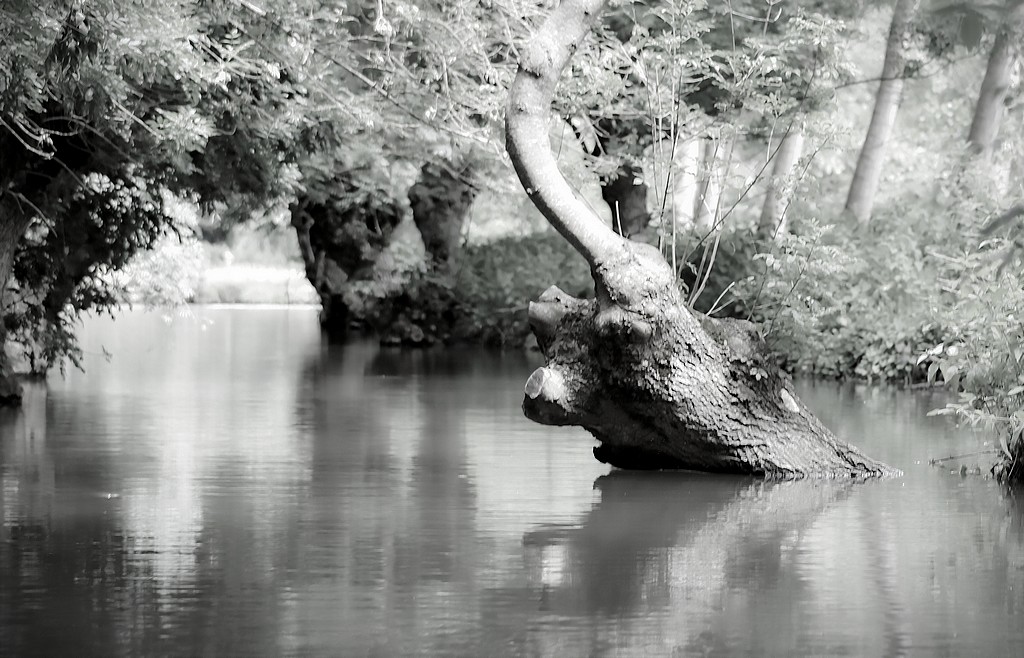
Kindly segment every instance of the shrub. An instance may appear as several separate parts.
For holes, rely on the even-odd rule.
[[[1019,482],[1024,481],[1024,315],[1024,287],[1019,273],[999,266],[998,262],[1009,247],[1004,240],[989,240],[974,251],[947,257],[948,269],[944,278],[951,302],[941,310],[953,329],[944,341],[938,342],[920,355],[919,361],[928,368],[928,381],[943,380],[948,388],[959,393],[958,400],[932,413],[954,416],[972,425],[984,427],[998,436],[1000,458],[992,470],[999,480]]]
[[[942,265],[939,258],[929,255],[931,237],[906,218],[896,225],[878,217],[878,230],[829,227],[807,221],[799,234],[787,235],[756,259],[764,265],[761,273],[747,278],[733,290],[750,312],[751,318],[760,322],[765,338],[783,366],[792,371],[819,376],[903,383],[924,381],[926,371],[917,356],[949,335],[945,318],[936,313],[944,294],[938,280]]]
[[[529,334],[527,305],[551,285],[557,285],[570,294],[581,296],[591,294],[592,284],[588,266],[566,241],[556,234],[548,232],[500,239],[486,244],[466,246],[454,272],[416,272],[397,290],[386,291],[378,298],[364,296],[361,302],[363,320],[381,333],[383,342],[390,344],[432,344],[438,342],[474,342],[503,347],[518,347],[525,343]]]

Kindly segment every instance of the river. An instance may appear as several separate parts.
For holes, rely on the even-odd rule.
[[[593,440],[583,430],[532,425],[520,412],[523,384],[540,357],[462,349],[419,352],[379,348],[369,341],[329,347],[321,342],[313,309],[208,308],[167,322],[158,313],[126,312],[116,319],[90,318],[81,329],[86,372],[71,369],[30,387],[22,410],[0,412],[0,654],[7,656],[336,656],[1017,655],[1024,642],[1024,517],[1021,504],[987,479],[928,465],[928,458],[979,449],[980,438],[924,414],[942,401],[933,394],[827,383],[801,383],[800,396],[840,435],[905,472],[904,478],[862,483],[815,481],[769,483],[741,477],[613,472],[592,457]]]

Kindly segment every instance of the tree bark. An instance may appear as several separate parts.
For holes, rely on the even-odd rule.
[[[548,133],[551,100],[563,67],[590,31],[606,0],[572,0],[560,4],[543,24],[523,50],[517,75],[511,88],[506,120],[506,147],[513,162],[530,162],[530,167],[514,166],[527,194],[552,226],[593,266],[603,260],[626,257],[627,253],[623,240],[597,218],[584,203],[577,198],[559,170],[550,148]],[[556,18],[566,21],[560,25]]]
[[[327,258],[327,250],[322,238],[315,240],[313,236],[319,213],[314,205],[301,203],[293,204],[291,211],[291,222],[296,231],[297,240],[307,279],[317,292],[321,303],[319,318],[322,330],[330,342],[342,342],[347,338],[349,321],[349,310],[340,289],[349,276],[335,262]],[[334,265],[329,272],[335,276],[329,276],[328,264]]]
[[[888,38],[881,79],[871,120],[858,160],[845,207],[860,223],[867,223],[870,219],[883,167],[887,146],[901,102],[904,83],[903,76],[905,71],[904,44],[912,27],[921,0],[897,0]]]
[[[758,238],[762,243],[774,240],[785,233],[785,211],[791,195],[793,185],[792,174],[802,154],[804,142],[804,135],[801,128],[794,126],[778,146],[765,200],[757,229]]]
[[[422,167],[419,180],[410,189],[408,194],[414,221],[423,239],[425,247],[435,269],[446,271],[451,267],[461,248],[462,230],[469,210],[479,190],[472,180],[474,168],[470,161],[459,166],[452,163],[427,163]]]
[[[526,383],[523,407],[528,418],[546,424],[583,426],[602,443],[594,452],[599,461],[626,468],[680,468],[707,471],[759,474],[772,477],[819,476],[869,476],[897,473],[837,439],[797,399],[790,382],[777,370],[752,324],[743,321],[709,319],[687,310],[673,271],[655,247],[622,239],[578,201],[559,172],[547,141],[546,120],[559,75],[598,17],[606,0],[562,0],[526,46],[511,90],[506,119],[507,149],[523,185],[544,216],[590,263],[595,283],[596,300],[576,300],[553,286],[531,305],[528,318],[548,363],[534,372]]]
[[[1010,87],[1012,74],[1021,35],[1020,27],[1024,10],[1024,5],[1018,5],[1010,14],[1008,23],[999,30],[991,51],[968,137],[968,142],[975,153],[986,156],[990,153],[997,137],[1002,118],[1005,112],[1005,100]]]
[[[299,198],[290,207],[292,227],[294,227],[307,278],[319,295],[321,302],[320,323],[330,341],[341,341],[346,339],[351,313],[345,298],[346,284],[351,280],[365,280],[371,276],[373,267],[380,254],[390,242],[393,230],[401,220],[402,210],[393,202],[351,204],[344,200]],[[338,184],[344,186],[349,184],[343,180]]]

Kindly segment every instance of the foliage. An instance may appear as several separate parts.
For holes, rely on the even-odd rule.
[[[527,337],[526,303],[552,284],[581,295],[591,287],[586,265],[560,237],[547,233],[467,247],[449,272],[429,268],[421,246],[401,233],[410,224],[409,194],[427,163],[469,163],[465,178],[484,182],[501,165],[503,108],[520,46],[545,6],[521,0],[350,2],[313,0],[101,2],[42,0],[0,6],[0,213],[27,228],[17,245],[0,338],[19,342],[37,370],[74,351],[73,326],[80,312],[108,309],[120,299],[177,304],[195,289],[193,226],[169,209],[167,190],[200,202],[223,235],[271,208],[290,208],[271,223],[295,224],[306,271],[326,302],[338,299],[391,342],[422,343],[470,340],[505,346],[522,344]],[[1021,193],[965,167],[963,147],[933,137],[964,130],[973,100],[963,91],[980,76],[978,62],[956,63],[983,43],[1003,10],[941,1],[910,39],[907,75],[917,75],[889,162],[889,185],[871,228],[854,230],[836,211],[853,161],[843,144],[859,131],[849,116],[867,114],[868,98],[843,89],[871,76],[855,67],[859,38],[878,25],[872,2],[664,0],[617,3],[574,60],[555,102],[555,112],[575,130],[591,174],[647,186],[665,203],[680,142],[693,138],[712,141],[715,153],[698,167],[708,181],[719,168],[724,189],[707,232],[679,233],[675,222],[661,222],[654,238],[679,250],[682,286],[692,307],[756,319],[783,365],[800,373],[901,382],[943,380],[965,396],[948,412],[1002,428],[1008,457],[1019,455],[1024,425],[1020,420],[1020,276],[989,261],[1005,257],[1003,234],[978,245],[980,219],[996,215]],[[768,246],[754,241],[759,189],[780,137],[796,127],[808,138],[790,214],[792,231]],[[1002,164],[1022,153],[1019,136],[1003,132]]]
[[[900,225],[885,223],[885,230],[861,232],[843,227],[823,227],[808,221],[802,231],[783,237],[771,251],[757,255],[765,270],[747,279],[733,290],[760,325],[769,345],[778,355],[783,365],[793,371],[821,376],[908,384],[926,380],[926,366],[918,362],[918,355],[949,335],[948,318],[936,312],[947,296],[936,281],[944,265],[931,251],[945,232],[929,232],[922,224],[936,222],[936,216],[920,212],[904,216]]]
[[[942,283],[951,301],[942,311],[949,320],[951,330],[943,339],[921,353],[919,362],[928,366],[928,381],[942,380],[951,391],[960,391],[958,400],[933,413],[951,415],[972,425],[980,425],[996,433],[1001,449],[1001,459],[993,470],[998,479],[1010,481],[1024,481],[1024,333],[1024,287],[1017,259],[1012,269],[1001,265],[1010,246],[1005,238],[993,238],[982,241],[976,249],[963,249],[944,256],[946,265]]]
[[[156,242],[150,249],[137,253],[114,277],[116,284],[121,290],[121,298],[132,304],[141,304],[152,307],[172,308],[179,307],[195,299],[203,264],[203,253],[201,245],[194,235],[184,233],[165,237]]]
[[[526,314],[528,302],[535,299],[551,285],[556,285],[573,296],[592,296],[592,282],[586,262],[557,234],[547,232],[522,238],[508,238],[467,249],[456,282],[455,291],[469,308],[461,334],[496,345],[516,345],[522,343],[530,330]]]
[[[120,298],[113,272],[127,265],[135,253],[151,248],[160,237],[179,229],[164,205],[163,189],[189,186],[198,171],[194,163],[214,138],[228,136],[200,106],[236,75],[238,66],[209,36],[199,4],[182,0],[126,4],[73,2],[9,3],[0,12],[2,79],[0,83],[0,147],[6,159],[0,177],[0,206],[13,232],[0,247],[6,253],[16,250],[13,271],[0,271],[1,293],[17,295],[11,304],[4,304],[2,339],[19,341],[28,352],[34,369],[44,369],[65,354],[76,360],[72,326],[79,313],[111,308]],[[14,292],[6,289],[12,274]],[[17,235],[20,226],[27,227],[25,235]],[[259,164],[248,161],[247,172]]]
[[[126,266],[135,252],[150,249],[170,228],[162,196],[153,192],[143,179],[113,180],[93,174],[66,199],[55,205],[63,221],[53,225],[40,220],[34,223],[17,253],[13,271],[20,286],[13,309],[6,319],[6,330],[28,351],[32,372],[43,372],[66,354],[77,365],[77,352],[71,326],[81,313],[111,308],[120,300],[120,291],[110,274]]]

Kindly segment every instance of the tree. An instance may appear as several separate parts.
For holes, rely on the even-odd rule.
[[[886,45],[885,59],[872,116],[859,157],[846,202],[846,208],[860,223],[867,223],[870,218],[883,167],[887,144],[894,125],[902,97],[905,67],[905,50],[921,0],[896,0],[895,8]]]
[[[594,455],[601,461],[627,468],[677,468],[783,476],[865,476],[891,474],[895,471],[838,440],[797,399],[790,384],[772,363],[752,324],[740,321],[711,319],[689,311],[681,297],[674,272],[656,248],[624,239],[603,223],[575,196],[558,170],[546,136],[550,108],[560,74],[601,15],[605,0],[562,0],[522,49],[518,72],[510,92],[506,117],[507,149],[524,189],[554,228],[586,259],[592,270],[596,293],[595,300],[579,300],[552,287],[530,309],[530,322],[547,363],[532,374],[526,384],[523,407],[527,417],[545,424],[583,426],[601,442]]]
[[[449,273],[461,249],[462,231],[469,209],[480,188],[473,179],[476,163],[469,157],[462,162],[428,162],[421,167],[419,179],[410,189],[408,194],[414,221],[423,239],[430,261],[431,268],[443,273]]]
[[[997,137],[1002,117],[1005,111],[1004,104],[1011,85],[1013,66],[1018,56],[1019,44],[1024,28],[1024,3],[1016,3],[1016,6],[1007,12],[1003,24],[999,27],[991,50],[968,137],[968,141],[974,151],[983,155],[989,154]]]
[[[488,165],[486,147],[493,145],[501,103],[502,80],[512,78],[506,26],[525,19],[533,10],[519,4],[490,8],[474,3],[457,6],[440,2],[368,2],[352,2],[334,8],[335,23],[309,29],[308,67],[317,71],[316,85],[310,84],[310,97],[328,107],[289,150],[299,172],[292,212],[307,276],[322,297],[321,323],[331,336],[342,338],[349,321],[353,284],[366,284],[382,251],[390,244],[392,230],[410,216],[420,231],[431,257],[428,266],[448,269],[458,254],[463,222]],[[291,12],[291,22],[301,23],[301,12]],[[271,24],[286,22],[278,16],[263,21]]]
[[[802,153],[804,141],[804,133],[802,128],[794,125],[783,136],[776,152],[765,200],[759,220],[757,230],[759,240],[763,242],[775,239],[785,233],[785,216],[793,185],[792,177]]]
[[[595,161],[604,183],[603,195],[624,234],[635,234],[654,218],[662,243],[671,244],[679,227],[684,240],[690,232],[708,233],[710,228],[720,229],[735,196],[729,182],[733,153],[742,153],[745,141],[775,133],[772,124],[798,107],[807,112],[826,102],[828,82],[842,76],[842,54],[833,47],[842,24],[814,12],[817,2],[772,3],[738,0],[728,3],[624,3],[611,8],[596,27],[588,46],[573,64],[574,76],[555,100],[556,110],[568,116]],[[596,62],[603,73],[581,83],[575,77],[589,74]]]
[[[6,351],[11,338],[42,342],[43,369],[59,355],[75,353],[68,323],[77,313],[113,303],[107,274],[136,250],[147,247],[172,224],[163,209],[159,188],[173,179],[173,165],[165,155],[170,148],[186,154],[201,146],[202,131],[176,113],[182,101],[211,79],[211,71],[189,36],[196,31],[191,11],[176,0],[109,13],[77,0],[70,2],[17,3],[5,5],[0,14],[0,151],[4,160],[0,172],[0,311],[0,378],[8,402],[18,397]]]
[[[193,0],[167,0],[100,7],[80,0],[37,3],[6,3],[0,14],[0,151],[4,160],[0,172],[0,297],[0,345],[0,387],[17,396],[5,350],[13,341],[27,348],[32,371],[43,372],[63,356],[77,359],[72,323],[82,311],[110,309],[119,300],[115,271],[162,236],[182,229],[163,205],[168,193],[185,194],[207,204],[230,201],[232,207],[258,206],[292,189],[284,152],[314,112],[304,109],[308,93],[299,79],[314,77],[297,66],[308,36],[291,31],[274,41],[243,3],[200,3]],[[279,52],[276,59],[256,56],[246,42],[258,38]],[[297,13],[304,9],[293,2],[286,4]]]
[[[345,296],[346,285],[351,279],[365,280],[378,256],[389,243],[393,231],[403,218],[404,211],[398,202],[367,183],[368,176],[360,176],[361,171],[355,168],[348,169],[326,166],[321,169],[324,177],[319,178],[307,170],[304,175],[305,191],[300,193],[290,207],[292,224],[295,229],[307,278],[319,295],[321,302],[320,324],[330,338],[342,340],[347,334],[351,311]]]

